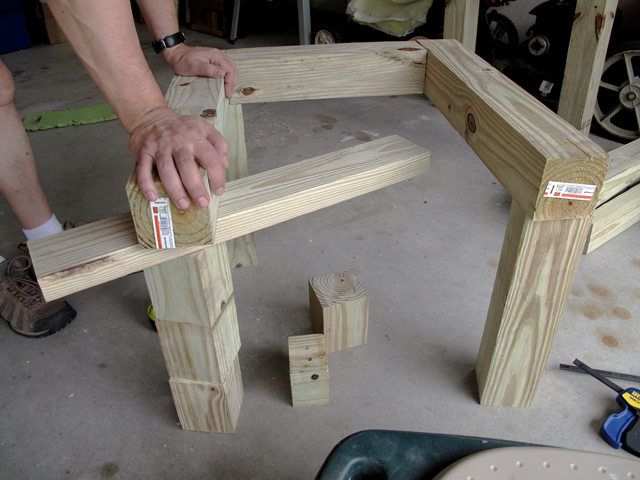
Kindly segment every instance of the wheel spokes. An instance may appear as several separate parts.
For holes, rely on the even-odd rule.
[[[600,87],[614,92],[619,93],[623,87],[624,86],[618,86],[602,81],[600,83]]]
[[[604,115],[604,116],[601,120],[602,123],[611,123],[611,119],[624,108],[622,104],[619,104],[611,110],[608,114]]]
[[[633,68],[632,61],[633,55],[630,53],[626,53],[625,51],[624,56],[624,60],[627,72],[627,75],[629,80],[629,84],[631,84],[635,83],[635,76]]]

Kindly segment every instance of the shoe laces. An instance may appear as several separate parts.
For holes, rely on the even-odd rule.
[[[9,260],[6,271],[6,283],[8,291],[18,298],[27,308],[31,308],[45,301],[38,283],[28,274],[32,264],[30,257],[21,255]],[[23,260],[27,266],[22,265]]]

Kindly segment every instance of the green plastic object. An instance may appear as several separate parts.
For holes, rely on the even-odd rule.
[[[102,122],[117,119],[116,115],[108,103],[98,105],[79,109],[68,110],[52,111],[28,115],[23,121],[23,125],[27,131],[35,131],[67,126],[87,124]]]
[[[315,480],[427,480],[432,479],[451,464],[469,455],[488,449],[516,446],[533,446],[526,443],[475,437],[439,434],[377,430],[367,430],[352,435],[339,442],[325,461]]]

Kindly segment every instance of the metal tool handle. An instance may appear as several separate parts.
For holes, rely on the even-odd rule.
[[[625,390],[619,386],[602,375],[596,371],[592,369],[576,358],[573,363],[580,368],[604,384],[618,393],[621,393]]]

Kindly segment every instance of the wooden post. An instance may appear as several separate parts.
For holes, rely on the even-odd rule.
[[[145,269],[145,276],[154,307],[159,337],[170,378],[170,384],[182,429],[226,433],[234,433],[243,397],[243,390],[238,357],[240,342],[231,274],[225,243],[221,243]]]
[[[329,404],[329,376],[327,354],[324,336],[320,334],[315,335],[293,336],[288,338],[292,402],[294,407]]]
[[[504,243],[476,367],[476,372],[481,404],[499,406],[530,407],[545,365],[574,280],[584,243],[590,224],[590,217],[564,220],[532,221],[514,200],[511,207]]]
[[[336,274],[310,279],[309,284],[310,309],[312,326],[315,333],[324,335],[327,353],[330,353],[348,348],[366,344],[368,331],[368,308],[369,304],[367,294],[356,276],[350,272]]]
[[[229,182],[243,178],[249,175],[242,107],[242,105],[228,105],[226,121],[221,132],[229,144],[229,149],[228,160],[229,166],[225,171],[225,177],[227,182]],[[233,239],[227,242],[228,254],[231,268],[244,267],[257,264],[257,254],[255,240],[255,234],[252,232],[247,234]]]
[[[598,90],[615,15],[618,0],[577,0],[576,8],[558,110],[558,115],[566,120],[584,134],[588,134],[591,124]]]
[[[480,0],[446,0],[446,4],[443,37],[446,39],[456,39],[472,52],[475,52]]]

